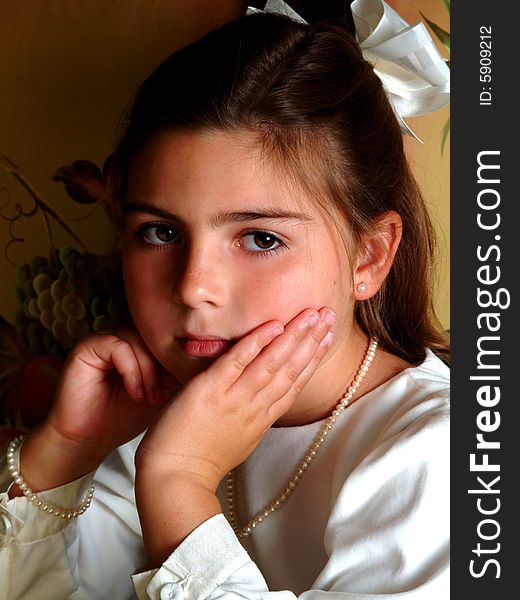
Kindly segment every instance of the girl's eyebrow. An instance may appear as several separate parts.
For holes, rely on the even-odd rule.
[[[294,221],[312,221],[313,217],[304,213],[294,211],[282,210],[276,209],[259,209],[251,211],[223,211],[211,217],[210,222],[211,226],[215,228],[229,223],[250,221],[253,220],[271,220]]]
[[[277,209],[261,209],[250,211],[224,211],[215,215],[210,218],[210,225],[214,228],[230,223],[257,220],[311,221],[314,220],[312,216],[302,212]],[[168,219],[183,222],[177,215],[149,204],[131,201],[126,201],[123,206],[124,213],[145,213]]]
[[[125,201],[122,206],[124,214],[131,213],[142,213],[154,215],[160,217],[167,219],[175,220],[179,221],[179,218],[174,214],[154,206],[144,203],[137,202],[131,201]]]

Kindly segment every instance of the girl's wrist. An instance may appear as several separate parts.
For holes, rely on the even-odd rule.
[[[159,567],[168,557],[197,527],[210,518],[223,511],[215,493],[200,481],[199,477],[184,473],[171,473],[161,476],[158,471],[136,478],[136,502],[142,529],[148,569]]]
[[[135,457],[136,477],[136,487],[141,484],[145,486],[154,485],[158,481],[168,482],[169,486],[189,487],[205,489],[214,495],[220,482],[224,478],[226,473],[220,473],[214,464],[204,459],[196,458],[181,454],[176,455],[166,454],[162,455],[151,452],[147,447],[140,445],[137,450]]]
[[[99,451],[88,444],[82,444],[78,441],[68,440],[44,422],[36,427],[27,435],[20,452],[20,472],[32,491],[37,492],[55,488],[75,480],[97,469],[105,457],[99,455]],[[22,496],[22,492],[17,485],[13,485],[9,493],[10,497]]]

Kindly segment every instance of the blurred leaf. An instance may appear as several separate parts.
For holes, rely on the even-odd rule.
[[[450,128],[450,119],[449,117],[443,128],[442,134],[441,149],[441,154],[443,154],[444,148]]]
[[[27,347],[18,334],[14,326],[0,315],[0,373],[4,372],[8,365],[18,365],[23,364],[32,357]]]
[[[427,18],[421,13],[420,13],[422,17],[426,22],[438,38],[448,51],[450,51],[450,33],[446,31],[431,21]]]
[[[105,192],[103,176],[99,168],[92,162],[85,160],[77,160],[70,165],[61,167],[57,170],[52,178],[55,181],[60,181],[64,183],[66,190],[70,197],[79,203],[84,204],[88,204],[95,203],[103,197]]]

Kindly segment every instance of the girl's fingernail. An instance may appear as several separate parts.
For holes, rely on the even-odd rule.
[[[145,397],[145,393],[143,388],[141,385],[137,385],[139,386],[136,386],[136,397],[141,399]]]
[[[311,327],[317,324],[320,318],[319,314],[317,313],[313,313],[307,318],[306,323],[306,325]]]
[[[267,329],[261,333],[261,335],[259,339],[262,345],[266,345],[270,343],[279,335],[284,331],[284,325],[277,325],[269,329]]]
[[[272,335],[275,336],[279,335],[284,332],[284,328],[283,325],[278,325],[272,329]]]
[[[330,346],[332,343],[334,335],[332,331],[328,331],[322,341],[322,344],[326,346]]]
[[[324,321],[327,325],[331,326],[336,320],[336,314],[332,311],[327,311],[327,312],[324,316]]]

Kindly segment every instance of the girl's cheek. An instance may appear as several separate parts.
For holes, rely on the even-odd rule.
[[[264,285],[255,284],[249,288],[254,291],[249,294],[242,305],[244,319],[250,326],[249,331],[270,320],[280,320],[285,326],[304,309],[318,307],[319,299],[316,294],[291,281],[274,277]]]

